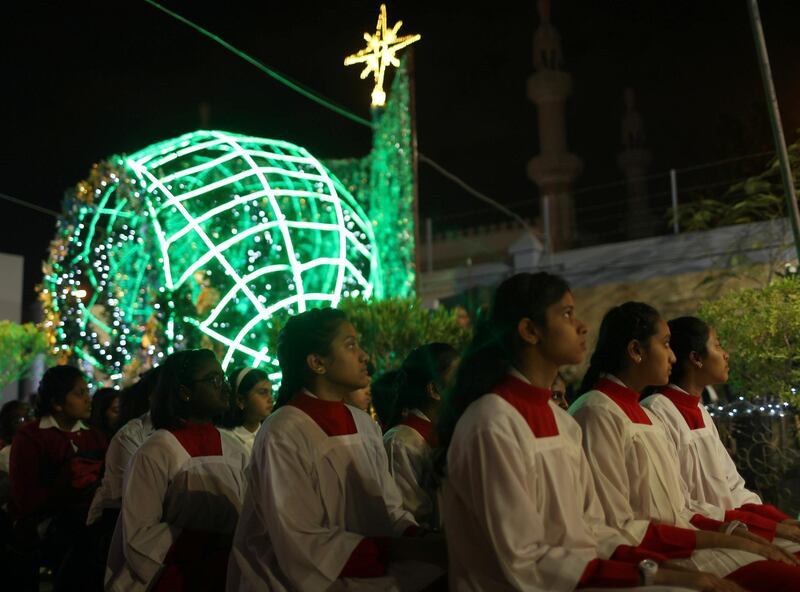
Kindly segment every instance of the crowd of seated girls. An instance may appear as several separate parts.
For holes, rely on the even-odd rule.
[[[604,317],[582,386],[573,393],[560,371],[581,365],[587,356],[587,331],[569,285],[557,275],[524,273],[503,281],[464,353],[445,343],[419,344],[396,369],[375,377],[355,328],[340,310],[317,308],[289,318],[276,345],[282,380],[276,393],[265,370],[247,367],[225,372],[211,349],[178,351],[123,390],[100,389],[90,398],[87,377],[71,365],[50,368],[40,382],[34,408],[15,400],[0,409],[0,492],[3,571],[12,590],[38,590],[44,574],[54,590],[165,591],[454,590],[458,591],[616,589],[755,591],[800,589],[800,523],[747,488],[701,401],[703,389],[728,381],[728,357],[714,329],[693,316],[666,321],[647,303],[629,302],[611,308]]]

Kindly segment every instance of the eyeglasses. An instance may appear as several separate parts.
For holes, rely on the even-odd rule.
[[[192,379],[191,381],[192,383],[201,382],[210,382],[214,388],[218,389],[222,389],[224,385],[229,385],[228,381],[224,374],[219,373],[200,378]]]

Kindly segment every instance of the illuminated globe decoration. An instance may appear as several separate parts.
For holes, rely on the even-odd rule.
[[[317,307],[336,306],[343,297],[382,295],[380,261],[370,220],[352,195],[331,172],[305,149],[290,143],[217,131],[200,131],[156,144],[127,157],[115,157],[99,165],[65,202],[65,210],[45,268],[42,296],[53,345],[86,361],[113,382],[153,364],[177,347],[214,347],[225,366],[275,364],[267,337],[273,318]]]

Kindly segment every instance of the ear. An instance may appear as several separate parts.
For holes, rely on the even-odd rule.
[[[629,357],[635,365],[641,363],[645,355],[645,351],[642,345],[638,340],[634,339],[629,342],[626,350]]]
[[[189,390],[185,385],[181,384],[179,387],[179,397],[184,403],[188,403],[191,399],[191,394]]]
[[[697,352],[693,351],[689,355],[689,360],[691,364],[697,368],[701,368],[703,364],[703,359]]]
[[[307,355],[306,361],[308,366],[313,373],[318,375],[322,375],[326,373],[326,368],[322,357],[315,353]]]
[[[426,387],[426,391],[429,397],[434,400],[439,401],[441,400],[441,395],[437,387],[434,382],[430,382]]]
[[[518,334],[523,341],[531,345],[537,345],[540,341],[542,336],[539,329],[534,324],[532,320],[528,318],[522,318],[518,323],[517,330]]]

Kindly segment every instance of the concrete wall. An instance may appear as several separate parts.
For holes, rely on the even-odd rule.
[[[665,318],[694,313],[703,301],[714,299],[731,290],[766,285],[772,273],[795,258],[790,229],[785,219],[767,222],[725,227],[708,231],[662,236],[571,250],[545,255],[536,242],[518,242],[508,256],[497,262],[441,269],[421,276],[421,296],[424,304],[431,306],[461,293],[494,286],[515,272],[545,270],[562,275],[570,282],[576,299],[579,316],[589,325],[591,350],[603,315],[613,306],[629,300],[648,302],[657,308]],[[567,371],[571,378],[582,376],[583,368],[574,368]]]

